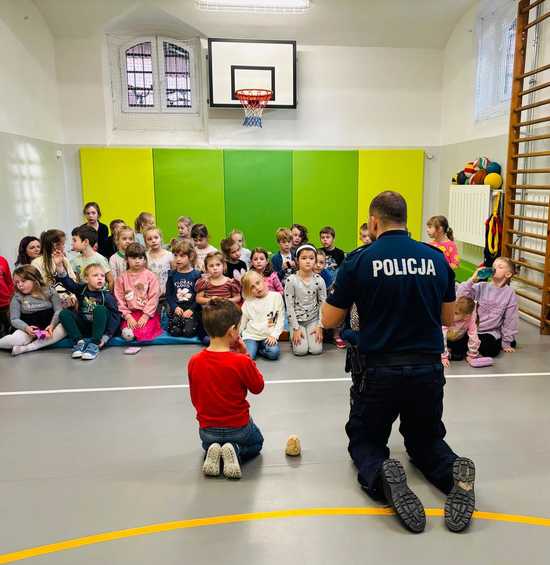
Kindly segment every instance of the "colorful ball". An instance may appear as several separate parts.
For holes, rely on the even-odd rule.
[[[474,169],[474,163],[472,162],[468,162],[470,163],[467,163],[464,169],[464,173],[466,176],[468,178],[473,175],[476,171],[475,167]]]
[[[500,175],[501,173],[501,167],[499,163],[495,162],[492,162],[486,167],[487,173],[495,173]]]
[[[485,184],[484,183],[484,181],[488,173],[484,170],[480,170],[470,177],[470,184],[477,185]]]
[[[466,176],[464,172],[465,171],[460,171],[457,175],[457,184],[462,185],[466,184]]]
[[[482,169],[486,170],[488,166],[491,162],[488,157],[482,156],[484,157],[479,157],[474,163],[474,168],[477,170],[482,170]]]
[[[494,189],[498,189],[502,186],[503,182],[503,180],[500,174],[494,173],[490,173],[485,177],[484,184],[489,185]]]

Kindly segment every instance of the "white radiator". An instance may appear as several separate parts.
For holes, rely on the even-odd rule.
[[[493,193],[489,185],[451,185],[449,192],[449,210],[448,219],[449,225],[453,231],[455,240],[483,247],[485,243],[485,221],[492,211],[491,197]]]

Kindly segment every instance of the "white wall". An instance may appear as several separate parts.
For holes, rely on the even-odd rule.
[[[57,142],[62,142],[62,132],[59,109],[59,93],[57,88],[53,38],[39,11],[31,0],[3,0],[0,6],[0,67],[1,71],[0,106],[0,132],[4,132]]]
[[[440,136],[441,104],[442,52],[437,50],[308,46],[298,46],[298,110],[268,110],[265,115],[265,126],[262,130],[241,128],[242,112],[235,110],[204,110],[209,116],[203,132],[183,131],[175,126],[173,131],[133,131],[115,130],[109,117],[110,72],[105,56],[105,39],[99,36],[87,38],[61,38],[56,41],[56,54],[65,142],[71,144],[239,146],[332,147],[418,147],[438,145]]]

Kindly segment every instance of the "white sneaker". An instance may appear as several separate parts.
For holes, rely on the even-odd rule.
[[[221,454],[223,461],[223,467],[224,465],[223,473],[226,478],[233,479],[240,479],[242,475],[241,470],[236,452],[234,447],[231,443],[227,443],[222,446],[221,450]]]
[[[214,443],[209,446],[206,455],[202,469],[203,473],[208,476],[219,476],[220,472],[221,447],[219,443]]]
[[[17,345],[12,347],[12,355],[15,356],[19,355],[25,352],[26,350],[26,346],[21,346]]]

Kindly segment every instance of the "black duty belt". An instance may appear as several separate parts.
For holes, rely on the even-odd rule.
[[[355,374],[363,373],[365,369],[379,367],[403,366],[432,364],[441,362],[441,355],[436,353],[418,352],[375,353],[371,353],[367,355],[360,353],[357,347],[353,346],[348,348],[346,360],[346,371]]]

